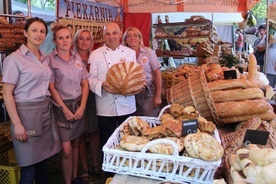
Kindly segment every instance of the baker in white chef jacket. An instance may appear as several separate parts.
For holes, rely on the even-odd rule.
[[[106,75],[110,67],[118,63],[125,62],[136,61],[135,51],[125,46],[121,45],[120,41],[122,36],[122,32],[119,27],[115,22],[105,24],[107,25],[103,27],[103,35],[105,43],[103,46],[93,51],[92,52],[89,58],[88,63],[90,63],[90,75],[89,79],[90,90],[96,94],[96,104],[98,119],[99,134],[101,147],[106,143],[108,139],[119,125],[125,121],[128,117],[133,115],[136,110],[136,104],[134,96],[125,96],[117,94],[113,94],[106,82]]]

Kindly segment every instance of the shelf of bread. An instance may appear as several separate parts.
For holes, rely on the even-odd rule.
[[[0,17],[0,51],[3,51],[8,52],[13,51],[20,47],[20,45],[25,44],[26,42],[25,37],[23,33],[24,27],[20,26],[13,25],[9,24],[6,18],[4,17]]]
[[[216,28],[212,25],[212,21],[208,20],[201,16],[191,16],[191,18],[185,20],[185,22],[158,24],[153,25],[153,39],[156,40],[157,45],[156,46],[156,52],[158,56],[163,57],[172,57],[176,58],[180,56],[196,56],[197,48],[198,45],[204,42],[215,41],[213,39],[217,37]],[[199,17],[198,19],[193,17]]]
[[[208,25],[202,26],[197,25],[197,26],[192,25],[188,27],[183,27],[175,31],[176,28],[173,27],[170,29],[163,27],[159,27],[155,29],[154,34],[154,38],[157,39],[177,39],[192,38],[196,37],[201,38],[205,38],[211,36],[213,29],[212,25]]]
[[[163,23],[153,24],[154,29],[156,27],[163,27],[180,26],[186,26],[197,25],[201,25],[212,24],[212,20],[211,22],[210,20],[203,17],[204,16],[194,15],[196,16],[192,16],[188,19],[186,19],[182,22],[167,23]]]
[[[192,39],[196,37],[197,38],[205,38],[210,36],[210,35],[209,31],[208,33],[205,34],[207,35],[200,35],[200,33],[196,33],[188,35],[186,34],[185,36],[184,34],[182,35],[158,35],[153,38],[154,39],[158,39],[156,40],[161,39]]]

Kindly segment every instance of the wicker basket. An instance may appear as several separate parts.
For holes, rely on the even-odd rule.
[[[185,80],[177,84],[172,86],[171,88],[167,90],[166,96],[168,104],[179,104],[183,106],[194,106],[194,102],[193,102],[189,87],[188,80]]]
[[[203,68],[200,68],[199,72],[189,77],[188,78],[188,79],[181,82],[177,84],[172,86],[171,88],[167,90],[167,102],[170,104],[176,103],[185,106],[194,106],[203,117],[210,121],[214,121],[217,125],[222,125],[219,120],[219,118],[216,112],[214,103],[211,95],[207,87],[207,83],[205,75],[205,72]]]
[[[207,81],[204,68],[202,67],[199,72],[200,80],[202,86],[202,90],[204,93],[207,103],[209,107],[209,111],[211,112],[213,119],[214,122],[217,126],[222,127],[223,127],[223,125],[220,121],[218,114],[215,107],[215,104],[211,95],[210,91],[207,86]]]
[[[271,148],[275,149],[276,147],[276,133],[274,129],[268,123],[264,121],[262,121],[262,123],[257,130],[270,132],[269,137],[269,138],[266,145],[258,145],[258,147],[263,148]],[[233,180],[231,176],[231,167],[229,163],[229,158],[230,154],[227,155],[226,154],[223,160],[223,164],[225,175],[225,179],[227,182],[227,184],[234,184]],[[228,133],[224,132],[225,134],[224,136],[220,130],[219,132],[223,147],[228,145],[226,144],[237,138],[236,132],[230,132]],[[244,145],[240,145],[234,150],[236,150],[245,146]]]
[[[154,140],[147,144],[141,152],[136,152],[126,151],[119,149],[113,149],[119,144],[120,140],[120,130],[118,127],[111,136],[103,147],[104,157],[102,166],[104,171],[117,173],[120,174],[127,174],[135,176],[149,178],[158,180],[178,182],[183,183],[187,183],[208,184],[213,182],[213,178],[216,170],[221,164],[221,159],[215,162],[210,162],[204,161],[200,159],[196,159],[179,155],[177,145],[173,142],[169,140]],[[164,143],[168,143],[172,145],[174,149],[173,155],[168,155],[149,153],[147,151],[149,147],[160,142]],[[149,123],[151,127],[155,126],[160,125],[159,118],[151,117],[140,116],[139,118],[143,119]],[[220,140],[217,129],[214,134],[214,138],[220,142]]]
[[[235,131],[232,131],[228,129],[224,129],[218,129],[219,134],[221,139],[222,145],[224,149],[228,148],[231,142],[235,140],[241,140],[237,138],[242,138],[245,136],[246,130],[246,129],[239,130]],[[259,147],[264,148],[276,148],[276,133],[274,129],[268,123],[264,121],[263,120],[261,124],[257,129],[257,130],[270,132],[269,137],[269,138],[266,145],[258,145]],[[233,152],[239,148],[239,147],[243,146],[242,142],[237,142],[235,145],[235,147],[231,148]]]

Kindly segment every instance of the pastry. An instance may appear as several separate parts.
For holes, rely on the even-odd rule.
[[[182,110],[185,108],[181,105],[177,104],[172,104],[170,108],[170,112],[173,116],[177,118],[177,117],[181,116]]]
[[[143,136],[148,138],[150,140],[158,138],[163,137],[164,133],[166,136],[167,134],[166,130],[164,126],[160,125],[161,126],[156,126],[151,128],[147,128],[142,134]]]
[[[130,117],[127,122],[128,122],[129,125],[131,129],[136,136],[141,135],[149,128],[150,128],[150,127],[149,123],[142,119],[136,116],[132,116],[134,117]]]
[[[172,155],[174,150],[173,149],[172,145],[165,143],[161,143],[159,144],[155,144],[150,147],[149,146],[149,151],[153,153],[157,153],[162,154]],[[163,139],[167,139],[172,141],[176,143],[178,147],[178,152],[180,152],[184,149],[184,145],[182,141],[179,139],[175,137],[169,137],[165,138],[161,138]]]
[[[129,151],[140,151],[145,147],[148,142],[149,144],[149,140],[145,137],[140,137],[131,135],[127,135],[125,136],[121,139],[119,144],[120,144],[121,147],[128,150]]]

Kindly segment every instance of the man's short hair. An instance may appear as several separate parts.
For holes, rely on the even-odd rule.
[[[261,24],[258,29],[260,30],[261,29],[266,29],[266,24]]]
[[[14,15],[19,14],[23,14],[23,15],[25,14],[21,11],[17,10],[18,11],[14,11],[13,14]]]
[[[13,24],[17,24],[15,23],[18,19],[22,20],[22,19],[26,20],[25,17],[23,18],[17,17],[13,17],[12,20],[11,24],[12,23]],[[19,15],[24,16],[24,14],[22,11],[16,10],[18,11],[14,11],[13,14],[14,15]]]

